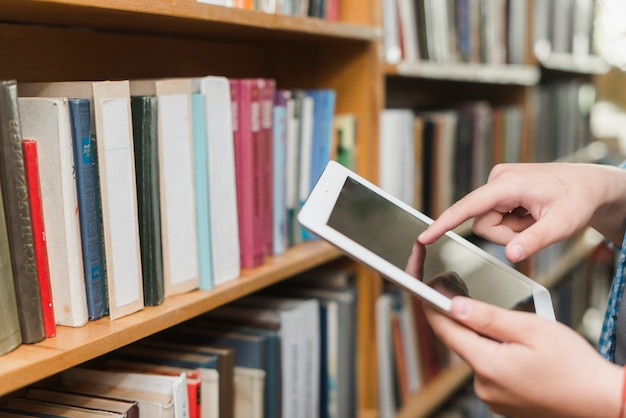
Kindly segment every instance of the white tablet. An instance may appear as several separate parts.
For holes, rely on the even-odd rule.
[[[534,312],[543,317],[554,320],[555,316],[550,295],[547,289],[453,232],[449,232],[434,243],[425,247],[417,241],[417,237],[431,223],[431,219],[336,162],[330,162],[325,169],[300,211],[297,219],[307,229],[344,251],[350,256],[376,270],[384,277],[425,300],[444,312],[449,312],[452,295],[462,294],[500,307]]]

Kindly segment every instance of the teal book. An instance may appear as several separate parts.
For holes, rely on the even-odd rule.
[[[86,98],[68,99],[70,118],[74,164],[74,172],[77,196],[79,222],[88,314],[89,320],[95,320],[105,316],[105,290],[103,270],[102,241],[102,227],[99,222],[101,218],[98,213],[100,209],[98,202],[96,179],[96,168],[92,145],[90,100]]]
[[[209,200],[208,153],[207,134],[205,112],[205,99],[203,94],[197,93],[192,94],[192,120],[194,167],[194,182],[196,197],[196,216],[198,247],[199,275],[199,289],[210,290],[213,286],[213,276],[211,238]]]
[[[144,305],[153,306],[161,304],[164,298],[164,282],[161,223],[160,192],[157,109],[158,105],[156,96],[131,96],[131,103],[134,151],[137,191],[139,233],[143,282]]]
[[[286,194],[287,183],[286,178],[287,163],[286,159],[287,145],[287,107],[285,95],[281,92],[275,95],[275,100],[273,110],[273,133],[272,137],[273,165],[273,206],[272,210],[273,214],[273,255],[279,255],[284,253],[287,247],[287,217]]]

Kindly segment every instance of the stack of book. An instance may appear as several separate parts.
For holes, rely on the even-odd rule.
[[[310,239],[295,222],[296,211],[330,158],[341,158],[345,164],[354,164],[354,116],[343,115],[335,121],[335,91],[327,89],[278,90],[273,79],[230,79],[216,75],[196,78],[18,83],[14,80],[0,83],[0,142],[2,206],[0,213],[0,280],[2,303],[0,353],[7,353],[21,343],[33,343],[55,335],[55,325],[78,327],[107,315],[113,320],[162,302],[167,297],[196,289],[209,289],[239,277],[242,269],[257,267],[294,244]]]

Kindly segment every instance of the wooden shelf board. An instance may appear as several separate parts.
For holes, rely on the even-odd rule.
[[[442,372],[428,384],[417,393],[417,395],[410,399],[397,414],[395,418],[417,418],[429,416],[445,403],[460,387],[468,381],[472,374],[472,371],[466,363],[462,363],[450,367]]]
[[[599,75],[607,73],[611,67],[602,57],[593,55],[582,56],[578,56],[571,54],[564,54],[554,53],[542,59],[539,59],[540,64],[547,69],[573,73],[595,75]]]
[[[341,253],[331,245],[321,242],[307,242],[289,250],[282,256],[270,257],[264,265],[258,268],[243,271],[239,279],[217,286],[209,291],[199,290],[166,298],[163,304],[155,307],[146,307],[137,313],[112,321],[107,317],[91,322],[80,328],[57,326],[57,336],[32,345],[23,344],[12,352],[0,357],[0,396],[121,347],[168,328],[222,305],[311,268],[340,257]]]
[[[0,12],[0,21],[42,24],[117,31],[144,32],[158,34],[198,36],[215,36],[246,40],[272,39],[285,40],[285,32],[301,39],[314,39],[335,38],[357,41],[371,41],[382,37],[382,29],[375,27],[348,23],[330,22],[322,19],[286,16],[205,4],[190,0],[143,0],[139,1],[117,0],[4,0]]]
[[[402,62],[394,66],[388,64],[385,69],[386,74],[392,76],[398,76],[444,80],[478,83],[503,84],[526,86],[531,86],[537,84],[540,77],[540,73],[538,68],[534,66],[524,65],[494,65],[467,63],[437,63],[423,61],[419,62]]]

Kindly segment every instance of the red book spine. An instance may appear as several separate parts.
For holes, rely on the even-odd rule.
[[[37,264],[42,311],[43,315],[44,333],[46,337],[53,337],[56,333],[56,323],[54,314],[48,262],[48,257],[42,206],[41,199],[41,192],[39,178],[37,145],[36,141],[31,139],[23,139],[23,146],[25,170],[30,203],[34,248]]]
[[[259,199],[261,188],[259,182],[259,126],[259,92],[254,87],[251,79],[230,79],[233,112],[235,160],[240,250],[242,268],[251,268],[261,265],[264,261],[262,230],[261,203]]]

